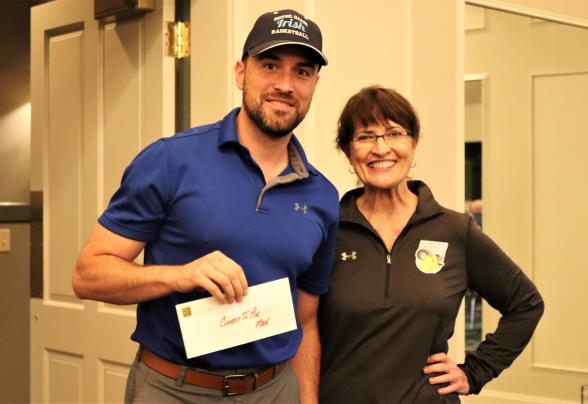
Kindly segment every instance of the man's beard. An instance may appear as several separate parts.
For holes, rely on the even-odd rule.
[[[276,97],[295,104],[295,115],[291,115],[277,111],[274,116],[263,108],[264,104],[263,99],[258,102],[251,100],[247,97],[247,89],[243,90],[243,107],[248,115],[258,128],[268,135],[274,138],[278,138],[283,137],[291,133],[302,121],[306,115],[307,111],[300,111],[298,104],[289,94],[276,94]]]

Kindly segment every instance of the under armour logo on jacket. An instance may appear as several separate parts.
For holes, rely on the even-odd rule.
[[[297,202],[295,202],[294,205],[294,210],[298,212],[298,211],[302,211],[304,213],[302,214],[307,214],[308,206],[305,204],[301,204]]]
[[[349,259],[354,260],[358,259],[357,258],[357,253],[356,251],[352,251],[351,254],[344,252],[341,253],[341,260],[346,261]]]

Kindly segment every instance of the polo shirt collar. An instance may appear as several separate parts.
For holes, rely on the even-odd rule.
[[[308,176],[309,173],[313,175],[318,175],[318,171],[309,163],[302,147],[295,135],[292,136],[288,146],[289,163],[295,173],[304,178]],[[231,111],[219,122],[220,128],[220,132],[218,142],[218,146],[220,147],[227,144],[240,144],[237,133],[236,122],[236,117],[240,110],[240,106]]]
[[[229,143],[239,143],[236,126],[236,117],[241,108],[236,108],[231,111],[219,122],[219,126],[220,132],[218,139],[218,143],[219,147]]]

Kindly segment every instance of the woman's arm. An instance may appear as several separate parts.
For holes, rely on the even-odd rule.
[[[467,355],[464,364],[460,366],[467,376],[471,393],[478,393],[487,382],[496,377],[513,362],[523,350],[531,338],[544,310],[543,300],[534,284],[510,258],[487,236],[476,226],[470,222],[468,231],[466,249],[466,266],[469,286],[502,315],[496,330],[485,338],[474,352]]]

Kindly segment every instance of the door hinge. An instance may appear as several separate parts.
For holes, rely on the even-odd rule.
[[[180,21],[176,22],[167,22],[167,28],[165,32],[165,55],[179,59],[181,59],[190,55],[190,28],[189,23]]]

